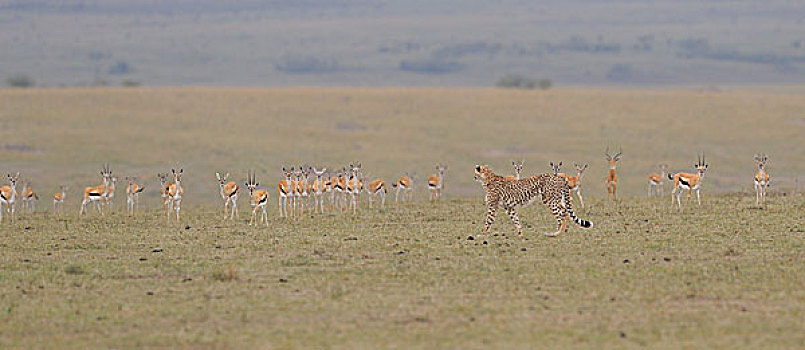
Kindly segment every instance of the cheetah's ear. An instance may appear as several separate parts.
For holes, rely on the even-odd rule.
[[[481,172],[481,166],[479,165],[475,165],[475,171],[477,172]]]

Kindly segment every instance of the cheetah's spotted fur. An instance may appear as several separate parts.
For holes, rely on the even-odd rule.
[[[488,234],[490,227],[494,221],[497,208],[501,205],[510,216],[518,231],[518,235],[522,235],[522,228],[516,210],[517,205],[525,206],[536,200],[538,195],[541,196],[542,202],[551,209],[552,213],[556,216],[558,223],[558,230],[554,233],[547,233],[548,236],[555,236],[565,231],[567,227],[567,218],[571,219],[577,224],[585,228],[591,228],[593,223],[576,217],[572,209],[572,199],[565,178],[552,174],[542,174],[519,180],[508,180],[494,173],[487,166],[475,165],[475,179],[483,184],[486,194],[487,214],[484,231],[484,235]]]

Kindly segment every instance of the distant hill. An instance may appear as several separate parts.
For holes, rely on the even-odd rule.
[[[0,2],[0,78],[5,81],[27,76],[35,85],[101,85],[105,84],[184,85],[231,85],[490,86],[506,75],[519,75],[533,79],[549,79],[556,85],[637,85],[805,83],[805,6],[789,1],[620,1],[586,0],[540,3],[529,1],[372,1],[240,1],[236,4],[214,0],[187,1],[127,0],[65,1],[45,0]]]

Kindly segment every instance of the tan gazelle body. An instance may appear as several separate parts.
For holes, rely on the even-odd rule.
[[[235,181],[227,181],[230,174],[228,173],[222,176],[216,171],[216,177],[219,183],[220,194],[224,203],[224,208],[223,219],[225,220],[229,214],[229,220],[234,220],[235,216],[239,216],[237,205],[237,201],[239,193],[239,187]],[[229,207],[231,204],[231,212]]]
[[[674,188],[672,192],[671,201],[672,205],[674,197],[676,197],[678,205],[681,211],[681,204],[680,197],[683,190],[687,190],[688,194],[686,204],[690,201],[692,191],[696,191],[698,205],[701,205],[700,192],[700,187],[704,179],[704,175],[706,170],[709,165],[706,162],[704,154],[702,153],[694,167],[698,171],[695,173],[684,173],[668,174],[668,178],[674,182]]]

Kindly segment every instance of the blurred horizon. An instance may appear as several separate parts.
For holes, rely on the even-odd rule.
[[[507,75],[545,81],[555,86],[646,86],[772,84],[796,84],[805,82],[805,7],[795,1],[620,1],[584,0],[545,2],[505,0],[493,3],[478,0],[433,2],[420,0],[401,2],[381,0],[290,1],[240,1],[233,3],[210,0],[189,1],[125,0],[63,1],[0,1],[0,77],[6,86],[26,78],[31,85],[44,86],[138,85],[159,86],[207,85],[219,86],[493,86]]]

